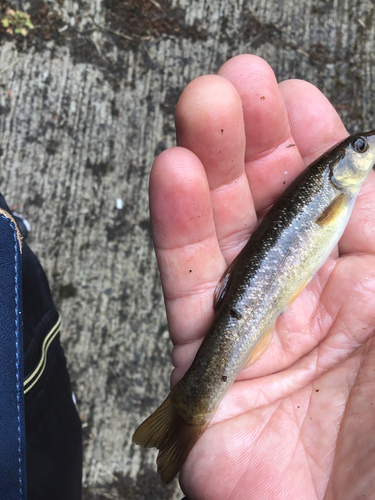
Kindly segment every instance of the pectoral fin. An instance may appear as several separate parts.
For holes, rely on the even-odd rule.
[[[237,256],[228,267],[222,276],[216,287],[214,294],[214,304],[213,302],[214,311],[217,312],[220,308],[223,302],[226,293],[229,289],[232,279],[234,269],[236,264]]]
[[[316,223],[322,226],[330,223],[340,214],[342,210],[346,208],[349,200],[349,195],[342,193],[340,193],[326,208],[318,218],[316,221]]]

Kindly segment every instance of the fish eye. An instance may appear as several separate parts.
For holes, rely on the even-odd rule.
[[[359,138],[354,139],[351,144],[354,150],[359,153],[363,153],[368,150],[368,144],[367,140],[363,137],[359,137]]]

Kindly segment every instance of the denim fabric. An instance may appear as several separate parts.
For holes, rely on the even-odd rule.
[[[21,500],[26,498],[25,471],[25,434],[23,388],[23,359],[22,336],[22,265],[20,241],[15,222],[6,213],[0,212],[0,354],[0,494],[0,498],[8,500]]]
[[[56,335],[50,344],[46,356],[46,366],[37,382],[25,395],[26,449],[27,489],[28,500],[81,500],[82,464],[82,435],[80,419],[72,399],[72,393],[63,350],[60,341],[59,335]],[[25,379],[38,366],[44,341],[58,320],[59,315],[53,302],[47,279],[39,261],[27,244],[23,242],[22,272],[23,276],[23,309],[24,371]],[[0,208],[10,211],[3,197],[0,193]],[[11,498],[0,494],[0,500]]]

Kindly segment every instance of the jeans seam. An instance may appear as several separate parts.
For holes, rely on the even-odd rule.
[[[12,228],[14,240],[14,260],[15,282],[15,336],[16,358],[15,367],[16,365],[16,377],[17,419],[18,441],[18,458],[19,488],[20,498],[22,499],[23,494],[22,487],[22,467],[21,444],[21,420],[20,397],[20,377],[19,354],[19,326],[18,315],[19,311],[18,288],[18,252],[16,228],[13,222],[8,219],[3,215],[1,217],[8,221],[11,228]]]

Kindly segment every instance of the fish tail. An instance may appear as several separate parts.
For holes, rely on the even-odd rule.
[[[198,425],[193,425],[187,424],[183,418],[176,411],[171,399],[171,393],[168,396],[158,409],[138,427],[133,436],[133,443],[137,444],[143,447],[154,447],[159,449],[157,461],[157,466],[159,475],[164,483],[169,484],[180,470],[189,453],[200,436],[208,424]]]

